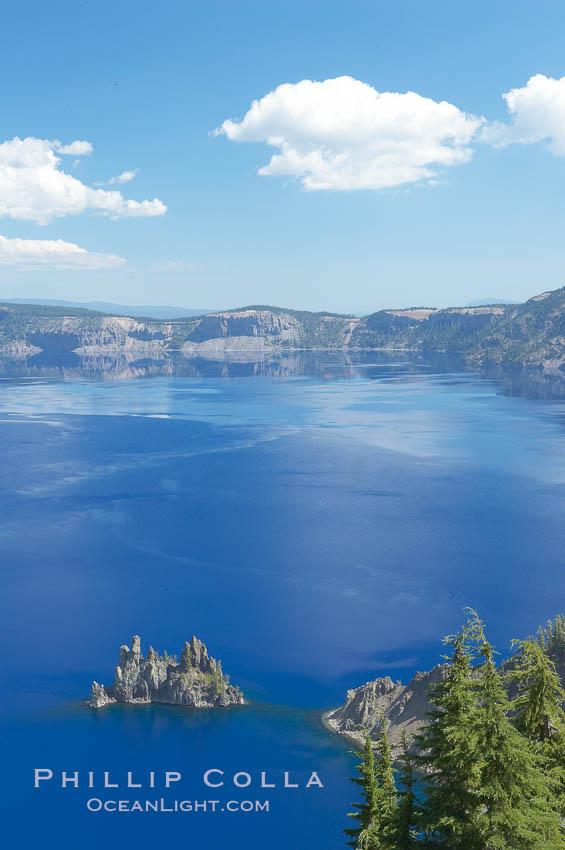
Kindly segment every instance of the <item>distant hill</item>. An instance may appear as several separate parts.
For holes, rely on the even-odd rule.
[[[218,360],[300,349],[338,350],[359,349],[399,350],[455,354],[470,366],[484,368],[531,368],[565,372],[565,287],[530,298],[525,304],[498,304],[440,309],[425,307],[380,310],[364,317],[323,312],[300,311],[273,306],[259,305],[204,314],[186,310],[184,315],[170,316],[171,308],[156,308],[170,314],[165,318],[148,315],[156,309],[147,306],[133,308],[147,315],[132,315],[132,308],[122,307],[127,313],[119,314],[114,305],[100,302],[79,305],[75,302],[39,304],[35,301],[0,302],[0,355],[20,359],[42,352],[101,355],[127,352],[129,357],[164,358],[174,351],[193,357],[204,357]],[[92,310],[94,305],[107,307],[105,312]]]
[[[67,300],[57,300],[25,298],[20,299],[14,298],[12,299],[5,299],[3,303],[32,304],[60,307],[69,307],[77,309],[93,310],[111,315],[122,315],[127,316],[160,319],[173,319],[190,317],[212,312],[208,309],[204,310],[171,306],[139,305],[134,306],[102,301],[78,302]]]

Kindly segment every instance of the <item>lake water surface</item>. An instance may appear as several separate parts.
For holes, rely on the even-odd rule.
[[[441,636],[458,628],[466,604],[478,608],[498,649],[507,653],[511,638],[524,636],[564,608],[565,402],[503,395],[498,384],[468,373],[439,370],[437,364],[366,354],[347,357],[321,353],[293,357],[279,368],[215,367],[188,374],[113,381],[28,373],[0,380],[0,444],[2,454],[0,504],[3,792],[10,848],[153,847],[160,842],[206,850],[268,847],[272,850],[337,850],[354,788],[347,780],[355,763],[345,743],[322,727],[319,710],[343,702],[346,690],[385,673],[404,681],[441,658]],[[324,779],[325,789],[222,789],[217,799],[271,799],[269,814],[92,814],[84,808],[92,790],[31,787],[34,767],[73,771],[182,771],[185,781],[169,798],[214,799],[199,778],[207,767],[277,776],[291,770],[301,785],[313,769]],[[243,708],[198,712],[163,706],[112,706],[96,713],[83,705],[93,679],[111,683],[119,646],[138,632],[147,645],[177,653],[194,632],[252,701]],[[120,798],[148,797],[145,790],[112,792]]]

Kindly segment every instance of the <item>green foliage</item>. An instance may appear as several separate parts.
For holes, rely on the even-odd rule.
[[[420,815],[417,797],[414,790],[415,778],[415,767],[414,758],[409,748],[405,731],[402,732],[402,753],[399,761],[400,765],[398,780],[399,787],[397,797],[398,802],[392,824],[392,836],[393,846],[398,850],[415,850],[417,846],[417,827]]]
[[[243,312],[251,310],[260,311],[269,311],[276,314],[280,314],[289,315],[301,321],[306,319],[311,316],[320,317],[345,318],[349,319],[354,317],[352,314],[343,314],[324,311],[320,311],[316,312],[286,308],[269,305],[250,305],[235,309],[229,312]]]
[[[481,339],[477,343],[473,352],[473,357],[476,361],[484,363],[502,364],[517,363],[525,365],[537,365],[546,359],[562,357],[565,332],[565,287],[531,299],[523,304],[507,306],[500,321]]]
[[[47,319],[52,321],[66,317],[81,318],[86,328],[98,328],[105,314],[76,308],[48,306],[32,304],[0,304],[0,345],[16,341],[28,341],[31,334],[35,333]],[[69,339],[73,338],[74,334],[69,334]]]
[[[389,743],[385,714],[381,714],[381,731],[377,746],[378,756],[375,772],[378,786],[378,834],[380,841],[379,847],[386,848],[393,848],[394,824],[397,801],[397,793],[394,774],[396,772],[393,767]]]
[[[544,646],[549,657],[555,664],[558,670],[565,671],[565,615],[558,615],[553,622],[549,620],[545,629],[540,627],[538,634],[538,640]]]
[[[220,696],[225,690],[225,684],[221,669],[222,668],[216,669],[215,674],[212,674],[212,681],[213,691],[216,696]]]
[[[379,812],[378,806],[379,798],[379,791],[375,767],[375,761],[373,747],[369,733],[365,729],[363,750],[356,753],[360,759],[360,763],[356,766],[359,776],[351,778],[352,782],[361,787],[362,803],[353,803],[354,812],[347,815],[356,821],[356,827],[345,829],[344,833],[351,839],[346,843],[356,850],[361,847],[365,850],[377,850],[379,846],[377,833]]]
[[[488,312],[478,313],[456,309],[436,310],[430,313],[428,318],[420,319],[408,315],[408,310],[399,315],[389,311],[380,311],[366,317],[353,334],[352,342],[363,347],[388,348],[386,347],[413,348],[450,352],[467,352],[480,343],[482,339],[490,333],[500,319],[500,315],[489,307]]]
[[[182,670],[186,672],[192,668],[193,664],[192,654],[190,646],[188,642],[185,642],[183,650],[181,654],[181,658],[180,665]]]
[[[516,727],[531,743],[540,759],[544,772],[555,783],[557,798],[561,814],[565,816],[565,713],[563,707],[565,696],[555,665],[549,656],[549,642],[542,631],[537,640],[531,638],[513,643],[518,647],[506,678],[517,688],[517,694],[512,702],[513,720]],[[563,620],[558,617],[556,630],[551,630],[551,642],[555,651],[556,643],[561,640]]]
[[[494,850],[513,848],[517,850],[553,850],[565,847],[565,841],[555,795],[556,787],[544,771],[542,763],[530,741],[516,729],[509,718],[509,700],[500,675],[495,666],[492,647],[483,635],[480,650],[481,661],[477,681],[477,709],[478,747],[483,760],[477,794],[480,804],[477,832],[484,847]]]
[[[508,677],[509,682],[517,684],[518,694],[511,705],[515,713],[514,722],[519,731],[535,744],[543,744],[549,741],[563,729],[565,717],[562,705],[565,700],[565,694],[554,664],[548,654],[548,646],[545,640],[535,640],[531,638],[526,640],[513,642],[517,648]]]
[[[9,314],[6,318],[20,319],[25,321],[31,318],[47,318],[66,317],[70,316],[77,317],[96,317],[108,315],[95,310],[59,305],[45,305],[30,303],[21,304],[6,302],[0,302],[0,310]]]
[[[416,742],[420,751],[419,764],[426,773],[426,800],[423,811],[422,827],[434,843],[447,846],[454,850],[482,850],[476,836],[475,822],[480,804],[477,795],[482,758],[478,748],[476,718],[476,684],[471,675],[474,644],[470,624],[466,624],[460,634],[446,638],[444,642],[452,649],[452,654],[444,656],[448,666],[445,677],[431,692],[432,707],[425,728]]]
[[[514,644],[518,648],[510,662],[497,670],[493,648],[485,636],[484,625],[474,610],[468,609],[468,618],[459,634],[444,639],[449,648],[445,675],[431,692],[432,706],[425,726],[416,740],[419,755],[412,756],[404,736],[399,775],[399,791],[396,790],[385,720],[383,716],[376,760],[368,733],[355,781],[362,787],[363,803],[355,804],[357,828],[347,831],[355,850],[414,850],[418,847],[442,847],[446,850],[565,850],[565,834],[562,818],[565,807],[565,696],[550,651],[557,652],[565,645],[565,618],[559,617],[537,636]],[[415,765],[423,772],[425,797],[421,803],[414,792]],[[513,700],[508,697],[507,684],[516,691]]]
[[[365,729],[364,736],[365,744],[362,752],[358,753],[361,761],[357,768],[359,775],[351,780],[362,787],[362,803],[352,804],[356,811],[347,815],[358,822],[356,828],[343,830],[352,839],[347,843],[356,850],[395,850],[395,825],[397,798],[397,793],[385,717],[381,714],[381,732],[376,746],[377,758],[375,754],[369,733]]]

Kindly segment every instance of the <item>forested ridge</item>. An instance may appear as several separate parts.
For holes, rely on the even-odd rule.
[[[565,365],[565,287],[533,297],[523,304],[501,304],[440,309],[422,307],[380,310],[362,317],[321,311],[315,312],[263,305],[255,305],[192,317],[157,320],[110,315],[76,307],[29,304],[0,303],[0,352],[9,353],[10,347],[32,345],[41,348],[70,350],[64,335],[72,334],[80,341],[78,347],[89,347],[100,328],[104,329],[103,344],[123,347],[129,339],[159,342],[160,352],[182,350],[184,346],[205,346],[207,350],[226,348],[226,340],[238,340],[233,344],[240,350],[267,348],[274,350],[319,349],[357,350],[362,349],[400,349],[461,355],[468,365],[488,368],[508,365],[557,369]]]

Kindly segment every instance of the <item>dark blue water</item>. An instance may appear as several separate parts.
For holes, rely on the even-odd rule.
[[[346,690],[385,672],[404,680],[439,661],[441,636],[458,628],[465,604],[478,608],[501,651],[564,608],[565,410],[563,402],[502,396],[498,384],[472,375],[440,373],[425,364],[359,362],[345,373],[322,355],[296,376],[168,377],[120,381],[7,379],[0,382],[1,493],[0,509],[3,766],[4,835],[10,834],[8,846],[62,848],[134,845],[146,849],[163,840],[200,850],[236,850],[269,846],[270,850],[331,850],[342,846],[341,828],[355,790],[347,780],[354,763],[345,744],[322,727],[319,710],[343,702]],[[192,712],[170,707],[109,707],[97,713],[84,707],[92,678],[111,683],[119,645],[139,633],[144,644],[175,652],[195,632],[253,702],[246,707],[214,712]],[[95,793],[86,788],[32,787],[35,767],[87,772],[182,772],[184,781],[170,791],[95,791],[100,798],[270,800],[270,813],[89,813],[84,804]],[[249,772],[255,780],[249,789],[205,789],[200,778],[206,768]],[[280,782],[286,769],[301,786],[315,769],[326,787],[264,790],[256,785],[262,770]]]

